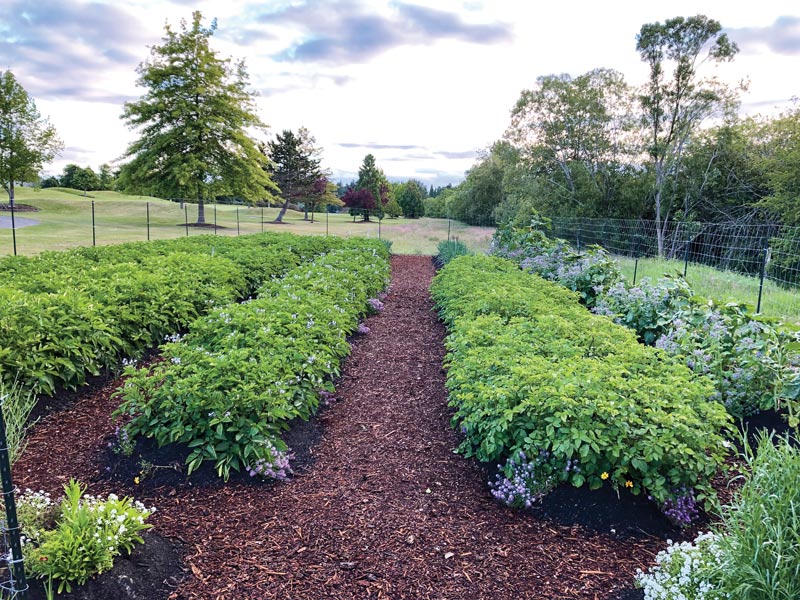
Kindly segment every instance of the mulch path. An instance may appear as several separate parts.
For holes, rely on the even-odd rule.
[[[70,476],[86,481],[93,493],[127,493],[159,508],[152,521],[158,533],[181,540],[187,577],[169,598],[194,599],[242,598],[321,599],[328,598],[489,599],[597,599],[626,597],[636,568],[647,566],[664,543],[659,537],[598,531],[506,508],[491,499],[484,468],[453,453],[460,435],[451,428],[442,367],[444,330],[433,311],[428,289],[434,271],[429,257],[397,256],[392,258],[393,282],[383,312],[368,319],[370,334],[356,338],[337,388],[338,400],[315,419],[323,434],[311,450],[311,465],[285,484],[255,485],[238,482],[153,487],[113,482],[103,475],[107,438],[115,430],[109,416],[117,403],[108,398],[115,384],[101,387],[66,410],[46,416],[31,434],[27,450],[14,468],[18,485],[56,492]]]

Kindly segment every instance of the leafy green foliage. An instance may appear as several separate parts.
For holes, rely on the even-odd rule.
[[[797,402],[800,392],[798,369],[798,347],[794,332],[770,319],[754,315],[747,305],[734,303],[718,306],[712,302],[703,304],[696,302],[688,304],[673,313],[668,331],[657,340],[656,346],[682,358],[690,368],[709,377],[715,383],[716,389],[713,398],[723,404],[732,415],[741,417],[772,408],[780,409],[784,403],[789,407],[789,419],[792,427],[797,427]]]
[[[122,358],[135,358],[168,335],[184,329],[199,316],[215,305],[224,304],[246,296],[271,277],[281,275],[290,268],[330,247],[324,238],[299,237],[282,234],[264,234],[239,238],[200,236],[180,240],[130,244],[44,253],[36,258],[9,257],[0,261],[2,286],[0,290],[0,377],[9,386],[15,379],[24,390],[52,394],[58,386],[74,388],[85,382],[86,376],[117,365]]]
[[[601,487],[606,479],[615,486],[649,494],[661,504],[683,488],[696,489],[698,499],[707,500],[715,494],[708,481],[723,463],[726,442],[721,434],[731,420],[721,405],[707,400],[713,392],[712,385],[660,351],[639,344],[633,332],[602,317],[589,314],[578,302],[577,294],[519,270],[513,262],[497,258],[472,256],[454,259],[434,280],[432,292],[442,317],[451,330],[448,340],[448,388],[455,413],[453,420],[467,436],[459,450],[482,461],[496,461],[523,451],[529,457],[546,450],[554,461],[578,460],[579,469],[570,471],[567,479],[575,486]]]
[[[71,591],[73,585],[83,585],[90,577],[108,570],[113,566],[115,558],[124,552],[130,553],[136,544],[143,543],[141,532],[152,527],[144,522],[155,509],[149,509],[129,498],[120,498],[112,494],[105,500],[84,495],[85,488],[72,479],[64,488],[65,496],[60,505],[56,505],[43,493],[26,492],[19,498],[19,513],[22,532],[26,542],[23,546],[26,570],[35,577],[48,580],[49,585],[58,584],[57,592]]]
[[[637,286],[629,286],[621,281],[606,289],[596,302],[593,312],[611,317],[615,322],[635,330],[643,343],[653,345],[658,337],[666,333],[679,310],[689,305],[691,291],[685,280],[680,277],[666,276],[655,283],[644,277]]]
[[[55,129],[40,115],[33,100],[18,82],[10,69],[0,74],[0,185],[8,193],[10,204],[14,203],[14,183],[36,181],[43,165],[53,159],[63,147],[63,143],[58,139]]]
[[[247,133],[248,129],[265,127],[256,113],[253,93],[247,89],[248,77],[244,63],[220,58],[209,43],[216,29],[216,20],[207,28],[202,27],[202,13],[194,11],[191,24],[181,21],[181,32],[176,32],[167,24],[162,44],[152,46],[150,59],[140,64],[138,85],[148,90],[140,100],[126,103],[123,118],[130,127],[139,128],[139,138],[128,147],[125,154],[131,161],[121,166],[120,181],[123,187],[157,192],[160,196],[198,199],[198,222],[204,222],[202,209],[204,200],[219,195],[236,195],[251,201],[267,199],[277,189],[266,171],[267,160]]]
[[[338,374],[340,360],[350,352],[346,336],[352,333],[368,307],[367,301],[388,283],[388,252],[379,241],[354,240],[338,242],[339,248],[289,272],[284,278],[270,281],[259,290],[258,298],[244,303],[223,306],[193,323],[184,339],[161,346],[165,360],[149,368],[127,369],[128,380],[119,393],[123,400],[118,412],[133,417],[126,427],[131,437],[142,436],[154,438],[158,444],[187,443],[192,450],[187,459],[189,473],[205,461],[214,461],[219,475],[227,480],[231,471],[249,470],[253,474],[256,464],[273,464],[287,448],[278,436],[293,418],[308,419],[317,407],[320,391],[332,391],[330,380]]]
[[[747,600],[780,600],[800,597],[800,545],[798,541],[800,518],[797,508],[800,503],[800,450],[786,438],[776,439],[764,436],[759,439],[757,454],[747,448],[743,456],[746,467],[745,482],[729,504],[722,508],[720,521],[709,534],[702,534],[692,543],[673,544],[658,555],[655,567],[637,576],[637,585],[645,590],[645,600],[720,600],[724,598]]]

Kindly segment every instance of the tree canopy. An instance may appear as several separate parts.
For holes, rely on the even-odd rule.
[[[10,206],[14,204],[16,183],[37,181],[43,165],[53,159],[63,147],[53,126],[38,112],[35,103],[9,69],[0,74],[0,183],[8,195]]]
[[[123,186],[164,196],[196,199],[199,205],[198,223],[204,223],[204,201],[219,195],[234,195],[252,201],[268,198],[277,190],[267,171],[267,160],[246,130],[263,130],[265,126],[256,113],[253,92],[248,90],[248,75],[244,62],[221,58],[209,44],[217,26],[215,19],[208,28],[203,26],[201,12],[195,11],[189,24],[181,20],[179,31],[175,31],[167,23],[162,45],[152,46],[150,57],[138,66],[138,85],[147,90],[141,99],[126,103],[122,117],[130,127],[139,130],[139,138],[129,146],[124,156],[131,160],[122,166],[120,179]]]

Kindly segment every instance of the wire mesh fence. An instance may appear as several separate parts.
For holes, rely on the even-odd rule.
[[[566,240],[579,248],[592,244],[600,245],[619,259],[627,275],[658,277],[665,272],[679,271],[702,295],[720,300],[734,300],[749,303],[765,314],[797,320],[800,308],[800,228],[771,224],[671,222],[659,228],[654,221],[644,220],[552,218],[552,235]]]
[[[66,201],[23,199],[14,211],[0,210],[0,254],[33,255],[45,250],[59,250],[77,246],[114,244],[123,242],[165,239],[197,235],[243,235],[268,231],[277,231],[308,235],[360,236],[384,239],[393,243],[393,252],[408,254],[435,254],[438,242],[453,237],[459,238],[475,251],[487,250],[494,229],[493,225],[472,226],[448,219],[391,217],[381,211],[343,208],[338,212],[309,212],[293,209],[287,210],[279,224],[275,222],[280,212],[278,207],[228,204],[204,204],[204,220],[198,219],[198,204],[143,198],[135,200],[106,199],[99,195],[95,198],[77,196]]]

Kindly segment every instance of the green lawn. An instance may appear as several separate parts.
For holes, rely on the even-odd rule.
[[[97,245],[147,240],[147,204],[150,211],[150,239],[165,239],[186,235],[184,210],[176,203],[143,196],[130,196],[110,191],[90,192],[86,198],[79,191],[60,188],[41,189],[17,188],[17,203],[39,207],[39,212],[16,213],[19,217],[38,220],[41,224],[16,229],[18,254],[32,255],[39,252],[92,244],[92,225],[91,202],[95,203],[95,233]],[[284,225],[270,224],[279,211],[274,208],[257,208],[216,205],[217,224],[225,228],[216,230],[218,235],[232,235],[270,231],[281,231],[303,235],[316,234],[346,236],[379,237],[379,221],[355,222],[348,214],[329,214],[326,222],[326,214],[316,214],[314,223],[303,220],[303,213],[287,211]],[[443,219],[387,219],[380,224],[380,238],[393,241],[393,253],[435,255],[438,242],[448,237],[448,222]],[[452,221],[450,233],[475,251],[486,251],[494,229],[486,227],[471,227]],[[0,255],[12,253],[12,233],[10,229],[0,229]],[[186,205],[189,223],[196,220],[197,205]],[[214,223],[215,205],[207,205],[206,222]],[[210,234],[214,229],[189,228],[189,235]],[[9,212],[1,212],[0,216],[9,217]]]
[[[686,278],[695,293],[700,296],[722,302],[733,301],[750,303],[754,308],[757,304],[759,289],[759,278],[743,275],[729,271],[723,271],[710,267],[689,263]],[[767,279],[764,283],[761,307],[762,314],[800,323],[800,293],[780,287]],[[644,276],[655,280],[667,273],[683,273],[684,263],[679,261],[648,258],[639,260],[636,277],[638,283]],[[630,282],[633,278],[635,259],[617,257],[624,275]]]

